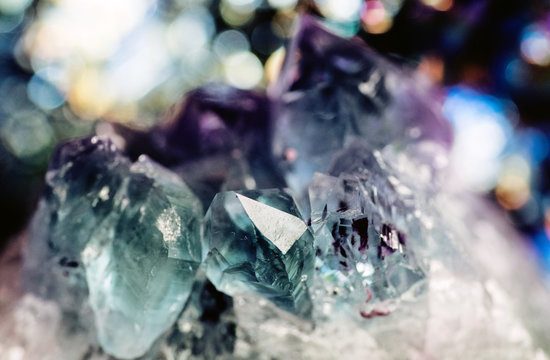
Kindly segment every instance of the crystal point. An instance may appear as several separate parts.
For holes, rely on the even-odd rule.
[[[371,150],[363,146],[355,146],[338,155],[341,157],[354,156],[354,161],[337,161],[337,170],[332,170],[338,177],[316,173],[309,189],[309,197],[311,202],[312,222],[318,249],[319,274],[328,292],[333,286],[342,290],[340,295],[342,303],[353,304],[359,308],[358,314],[367,319],[390,314],[403,297],[416,292],[426,284],[427,262],[423,248],[426,242],[425,232],[417,219],[411,215],[415,209],[405,202],[388,179],[393,174],[386,164],[376,159]]]
[[[374,147],[381,148],[389,144],[407,145],[426,141],[435,142],[445,149],[449,146],[452,136],[449,124],[443,117],[431,93],[431,89],[416,78],[412,70],[399,66],[381,56],[356,39],[343,39],[331,33],[310,17],[303,17],[288,49],[280,77],[271,90],[275,111],[274,131],[272,148],[290,188],[299,195],[305,190],[314,172],[325,172],[334,154],[343,149],[353,140],[360,140]]]
[[[227,192],[219,194],[215,197],[207,213],[204,241],[206,271],[209,278],[217,288],[231,295],[252,290],[266,297],[285,310],[307,317],[311,306],[308,293],[308,285],[312,280],[314,262],[313,239],[310,231],[301,219],[301,215],[291,196],[283,190],[261,190],[257,191]]]

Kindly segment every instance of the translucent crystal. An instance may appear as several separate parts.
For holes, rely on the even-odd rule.
[[[315,230],[315,237],[318,248],[318,269],[328,293],[338,292],[342,303],[355,304],[357,311],[362,317],[369,318],[380,315],[387,315],[392,311],[405,293],[418,291],[426,286],[427,261],[413,249],[421,249],[425,242],[423,230],[418,220],[414,216],[414,209],[404,203],[393,185],[387,179],[391,177],[367,147],[356,146],[338,156],[338,169],[345,169],[345,156],[354,155],[354,159],[347,168],[348,172],[339,173],[337,177],[316,173],[309,189],[311,205],[312,226]]]
[[[548,289],[544,290],[529,259],[507,224],[485,204],[450,186],[449,177],[443,177],[435,183],[422,181],[417,160],[402,154],[398,156],[389,148],[382,152],[355,144],[338,154],[328,170],[329,175],[316,174],[310,188],[312,219],[316,242],[319,247],[313,296],[317,324],[339,326],[341,321],[369,334],[383,352],[374,358],[391,358],[434,356],[454,359],[469,358],[536,358],[547,359],[547,338],[550,328],[531,316],[538,311],[546,312],[538,301],[549,298]],[[527,289],[534,294],[535,302],[522,296]],[[530,284],[509,279],[531,278]],[[371,350],[364,344],[364,351]]]
[[[283,190],[273,190],[226,192],[216,195],[207,213],[204,240],[205,263],[207,276],[219,290],[231,295],[252,290],[256,291],[284,309],[302,316],[308,316],[311,311],[308,286],[312,279],[314,263],[313,238],[291,196]]]
[[[133,358],[146,352],[156,338],[173,324],[189,295],[196,270],[200,264],[201,252],[200,236],[202,210],[199,202],[178,177],[143,156],[133,164],[117,150],[111,142],[94,137],[70,141],[60,146],[53,158],[48,173],[45,194],[36,217],[27,258],[27,279],[44,297],[57,300],[63,310],[76,310],[88,296],[95,320],[99,342],[107,352],[121,358]]]
[[[306,188],[314,172],[325,172],[334,154],[342,149],[352,141],[359,139],[374,147],[381,147],[393,142],[400,146],[429,139],[446,148],[451,140],[450,126],[442,116],[428,87],[410,71],[391,63],[355,39],[347,40],[330,33],[310,17],[302,17],[299,28],[288,49],[284,65],[277,83],[271,90],[275,111],[273,143],[273,152],[283,171],[289,187],[299,195]]]

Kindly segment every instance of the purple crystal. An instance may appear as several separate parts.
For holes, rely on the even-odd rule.
[[[144,153],[178,173],[199,197],[207,207],[217,192],[227,190],[284,187],[284,181],[275,170],[270,151],[269,140],[270,122],[269,101],[265,95],[252,91],[241,90],[222,84],[210,84],[195,90],[186,95],[179,111],[170,122],[153,130],[149,135],[126,130],[122,135],[127,139],[127,150],[133,158]]]
[[[356,39],[347,40],[330,33],[310,17],[302,17],[298,31],[287,52],[280,78],[271,90],[276,120],[273,138],[273,152],[285,174],[289,186],[300,194],[306,187],[315,171],[324,172],[335,153],[343,149],[351,141],[357,138],[375,148],[380,148],[392,142],[404,146],[426,140],[437,143],[446,149],[451,141],[450,126],[442,116],[438,107],[433,105],[436,99],[427,87],[422,85],[411,70],[396,65],[374,52]]]
[[[270,117],[267,97],[261,94],[251,91],[242,90],[219,84],[212,84],[196,89],[188,94],[183,104],[182,109],[171,124],[163,130],[170,153],[166,154],[175,162],[183,162],[190,159],[228,152],[238,149],[245,154],[251,154],[258,151],[262,152],[268,138],[269,122]]]

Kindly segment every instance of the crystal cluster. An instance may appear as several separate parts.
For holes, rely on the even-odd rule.
[[[465,359],[550,359],[550,326],[546,321],[550,296],[515,233],[487,204],[463,191],[446,168],[452,133],[438,111],[434,94],[413,71],[395,65],[355,40],[340,39],[309,18],[303,18],[290,45],[277,83],[265,95],[213,84],[190,92],[174,120],[145,132],[116,125],[108,136],[69,140],[59,146],[49,165],[44,193],[25,244],[23,269],[14,261],[0,260],[0,270],[22,275],[22,283],[0,280],[0,294],[8,294],[0,304],[0,359],[273,359]]]

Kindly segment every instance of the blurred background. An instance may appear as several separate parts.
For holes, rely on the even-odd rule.
[[[105,120],[142,128],[152,127],[188,90],[212,81],[220,81],[244,89],[265,88],[275,77],[284,55],[284,47],[297,14],[307,12],[323,17],[326,25],[344,37],[360,36],[372,47],[399,62],[407,63],[444,88],[444,113],[455,129],[454,161],[463,182],[473,191],[484,195],[504,210],[509,221],[525,235],[529,245],[536,248],[542,265],[550,272],[550,0],[366,0],[37,0],[0,0],[0,248],[26,224],[40,194],[40,186],[50,155],[57,143],[64,139],[101,131]]]

